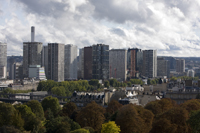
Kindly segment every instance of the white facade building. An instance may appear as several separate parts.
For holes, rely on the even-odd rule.
[[[65,59],[64,74],[64,79],[67,80],[76,80],[77,78],[77,46],[70,44],[66,45],[65,46],[65,56],[64,61]]]

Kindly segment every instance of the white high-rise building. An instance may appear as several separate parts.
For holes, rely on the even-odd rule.
[[[77,46],[70,44],[66,45],[65,46],[65,63],[64,72],[65,74],[64,73],[65,80],[76,80],[77,78]]]
[[[196,76],[195,75],[195,74],[194,70],[188,70],[187,76],[192,77]]]
[[[1,67],[0,72],[0,78],[5,78],[3,79],[7,78],[6,71],[7,73],[6,67],[7,69],[7,44],[5,43],[0,42],[0,69]]]
[[[42,55],[42,68],[43,66],[45,70],[45,74],[47,78],[48,76],[48,44],[47,46],[43,46]]]
[[[127,61],[127,50],[123,49],[113,49],[109,51],[109,69],[110,67],[109,72],[110,72],[109,76],[110,78],[114,78],[121,81],[125,81],[127,77],[126,73]]]
[[[150,78],[158,77],[157,76],[157,50],[144,50],[143,53],[143,76]]]
[[[79,79],[83,79],[84,77],[84,48],[80,49],[79,50],[79,55],[78,68],[78,77]]]

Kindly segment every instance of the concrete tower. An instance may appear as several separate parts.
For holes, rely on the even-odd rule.
[[[7,78],[6,72],[8,71],[6,71],[7,65],[7,44],[5,43],[0,42],[0,78]]]
[[[33,27],[31,27],[31,42],[23,42],[23,77],[26,78],[28,77],[28,72],[29,74],[28,70],[30,69],[28,69],[30,65],[38,65],[42,66],[42,51],[43,45],[42,47],[42,42],[35,42],[35,28]]]
[[[35,40],[35,27],[33,25],[31,28],[31,42],[34,42]]]

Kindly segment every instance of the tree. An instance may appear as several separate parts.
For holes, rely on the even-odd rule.
[[[110,121],[107,123],[102,124],[102,126],[101,133],[119,133],[121,131],[119,126],[116,125],[114,121]]]
[[[12,118],[15,114],[15,109],[11,104],[7,103],[0,103],[0,127],[4,125],[12,125]]]
[[[177,133],[187,133],[188,131],[188,127],[186,121],[187,121],[189,117],[188,118],[188,113],[184,108],[178,107],[174,107],[156,117],[155,123],[153,125],[152,131],[155,131],[160,132],[156,129],[159,129],[160,128],[162,132],[168,132],[169,130],[174,132]],[[165,124],[169,127],[171,126],[171,128],[163,128],[162,130],[161,127],[160,123],[163,123],[160,121],[164,121],[162,120],[166,119],[165,122]],[[163,130],[166,129],[166,131]]]
[[[199,133],[200,131],[200,118],[199,120],[200,116],[200,110],[196,111],[191,112],[190,117],[187,121],[187,122],[190,126],[192,128],[192,132],[195,133]]]
[[[15,128],[14,126],[5,125],[1,127],[0,128],[0,133],[21,133],[21,131],[20,130]]]
[[[114,100],[112,100],[108,105],[107,109],[106,107],[106,112],[111,113],[109,114],[114,114],[118,109],[122,107],[122,103],[121,105],[118,101]]]
[[[93,128],[96,132],[97,131],[101,129],[101,126],[105,119],[104,115],[105,109],[101,106],[97,104],[93,101],[90,103],[85,107],[78,113],[76,121],[81,125],[81,127],[89,126]]]
[[[52,80],[49,80],[45,81],[40,81],[37,88],[38,91],[51,91],[52,88],[59,85],[58,84],[58,83]]]
[[[104,83],[104,87],[107,87],[107,89],[110,85],[109,81],[106,80]]]
[[[37,117],[41,120],[44,120],[44,112],[42,106],[40,102],[36,100],[32,100],[28,102],[27,105],[27,106],[31,108],[32,111],[36,116]]]
[[[151,79],[148,79],[147,82],[148,85],[152,84],[151,83]]]
[[[99,80],[97,79],[92,79],[89,81],[89,85],[96,86],[98,86],[99,82]]]
[[[40,121],[35,115],[32,111],[31,108],[26,105],[20,105],[16,106],[16,109],[20,112],[23,119],[25,123],[24,124],[24,129],[28,131],[33,131],[36,127],[38,130],[41,125],[41,122]]]
[[[130,87],[132,86],[131,82],[127,82],[127,86]]]
[[[20,130],[23,131],[24,130],[23,125],[24,127],[24,121],[21,116],[21,115],[18,110],[15,110],[15,111],[12,118],[12,125],[16,127]]]
[[[138,106],[136,105],[134,106],[138,113],[141,119],[142,117],[143,121],[142,127],[143,125],[142,131],[145,133],[147,133],[151,130],[154,117],[154,114],[150,111],[146,109],[145,110],[142,106]]]
[[[53,87],[51,90],[52,94],[54,94],[58,96],[66,96],[65,89],[63,86],[55,86],[57,87]]]
[[[192,100],[188,100],[181,104],[180,107],[185,108],[188,112],[189,113],[192,111],[199,110],[200,108],[200,103],[199,99],[190,99]]]
[[[115,79],[110,79],[109,82],[110,82],[110,86],[115,87],[117,86],[117,82],[119,82]]]
[[[48,108],[45,115],[46,115],[45,128],[46,126],[46,132],[51,133],[57,133],[55,132],[62,133],[69,132],[70,130],[70,125],[65,119],[65,117],[59,117],[61,116],[55,117],[54,117],[53,113],[50,108]]]
[[[70,132],[71,133],[90,133],[88,130],[81,128],[82,129],[78,129]]]
[[[154,115],[157,115],[166,111],[170,109],[175,106],[175,102],[168,98],[163,98],[163,99],[150,102],[146,104],[145,109],[151,110]]]
[[[48,108],[51,109],[51,110],[55,116],[61,109],[58,99],[51,96],[47,96],[49,97],[45,97],[42,101],[41,103],[42,103],[43,110],[46,111],[47,111]]]
[[[76,104],[72,102],[67,102],[69,103],[66,103],[63,107],[62,111],[65,116],[71,117],[71,116],[76,109],[77,111],[77,107]]]
[[[130,79],[130,82],[133,84],[138,84],[143,85],[143,81],[139,79]]]
[[[139,115],[136,109],[135,109],[133,104],[127,104],[129,105],[125,105],[120,108],[117,114],[116,121],[115,121],[118,126],[119,124],[121,131],[121,133],[130,133],[134,132],[138,133],[136,132],[145,133],[143,132],[142,132],[144,127],[143,124],[143,120]]]

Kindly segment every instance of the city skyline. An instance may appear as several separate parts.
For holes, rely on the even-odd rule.
[[[0,2],[0,42],[6,42],[8,46],[8,55],[23,55],[23,42],[31,41],[30,34],[30,27],[35,26],[37,30],[35,40],[41,42],[45,45],[56,42],[67,44],[73,44],[80,48],[101,43],[109,45],[110,49],[137,48],[145,50],[150,49],[157,49],[158,53],[158,56],[192,57],[200,57],[199,49],[200,51],[200,1],[178,1],[166,0],[158,1],[154,0],[150,1],[128,1],[130,0],[120,1],[114,0],[108,1],[104,0],[100,1],[88,0],[54,0],[50,1],[44,0],[39,1],[23,0],[7,0]]]

